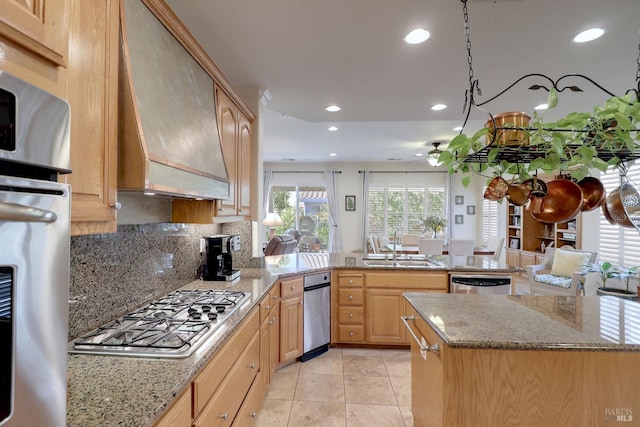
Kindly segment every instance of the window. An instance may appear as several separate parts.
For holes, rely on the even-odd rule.
[[[615,264],[622,265],[628,267],[640,265],[640,235],[635,228],[628,228],[617,225],[610,224],[600,209],[599,230],[599,261],[609,261]],[[616,170],[612,168],[606,174],[602,174],[600,178],[605,187],[607,194],[620,186],[620,179]],[[628,170],[627,177],[633,183],[640,183],[640,168],[636,167]]]
[[[297,229],[302,235],[298,247],[298,252],[315,252],[327,249],[329,233],[329,210],[328,206],[326,188],[322,187],[274,186],[271,190],[270,201],[273,211],[278,213],[285,224],[276,228],[276,234],[284,233],[289,229]]]
[[[426,215],[436,214],[446,217],[446,193],[444,188],[432,188],[422,185],[371,185],[369,187],[367,213],[367,235],[389,236],[395,231],[399,234],[403,233],[414,234],[421,234],[421,221]]]
[[[481,242],[483,246],[487,245],[491,236],[498,236],[498,216],[499,202],[493,201],[483,198],[482,205]],[[482,193],[486,190],[485,186]]]

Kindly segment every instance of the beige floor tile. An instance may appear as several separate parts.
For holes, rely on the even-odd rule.
[[[390,381],[388,377],[372,377],[357,375],[345,375],[344,379],[345,389],[345,397],[347,403],[371,404],[378,405],[398,405]]]
[[[378,356],[379,357],[368,355],[346,355],[343,357],[344,373],[346,375],[359,375],[375,377],[387,377],[387,371],[382,358]]]
[[[297,373],[300,372],[301,367],[302,363],[300,362],[297,362],[290,364],[278,369],[277,372],[293,372]]]
[[[358,356],[381,357],[380,350],[371,349],[351,348],[342,349],[343,359],[352,356]]]
[[[406,378],[389,377],[398,405],[400,406],[411,407],[411,378]]]
[[[342,375],[318,374],[310,374],[300,373],[297,384],[294,399],[296,401],[336,402],[345,402],[344,380]]]
[[[319,402],[299,401],[294,401],[288,425],[289,427],[307,426],[330,427],[341,427],[346,426],[346,415],[344,403]],[[281,427],[285,426],[284,423]]]
[[[402,415],[405,423],[405,427],[413,427],[413,415],[410,407],[402,407],[401,405],[400,410]]]
[[[337,352],[329,350],[330,351],[307,361],[302,363],[300,369],[300,373],[313,373],[324,374],[343,375],[343,363],[342,352]]]
[[[400,409],[396,406],[376,405],[346,404],[347,422],[347,427],[393,427],[404,426],[404,421]]]
[[[389,377],[405,377],[409,378],[411,374],[410,365],[410,350],[392,350],[381,352],[381,354]]]
[[[279,427],[286,426],[288,422],[293,401],[289,400],[264,400],[262,407],[257,417],[255,427]]]
[[[294,395],[299,374],[295,372],[285,372],[277,371],[274,375],[266,393],[265,399],[270,399],[293,400]]]

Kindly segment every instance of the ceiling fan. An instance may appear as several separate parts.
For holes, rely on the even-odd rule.
[[[426,158],[428,162],[431,166],[438,166],[442,163],[438,161],[439,154],[440,155],[443,151],[438,149],[439,145],[440,147],[441,142],[437,141],[432,143],[434,149],[428,152],[427,154],[427,158]]]

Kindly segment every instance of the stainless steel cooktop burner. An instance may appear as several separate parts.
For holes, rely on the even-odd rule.
[[[227,290],[178,290],[170,293],[160,299],[103,326],[75,340],[71,352],[146,357],[180,358],[189,356],[218,329],[231,314],[248,299],[248,295],[241,291]]]

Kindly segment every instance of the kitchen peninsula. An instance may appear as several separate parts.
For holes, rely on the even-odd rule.
[[[180,359],[164,359],[148,357],[109,356],[86,354],[69,354],[68,361],[69,384],[68,389],[67,425],[81,427],[111,425],[154,426],[168,412],[173,412],[179,403],[185,402],[187,425],[191,425],[191,390],[195,382],[212,363],[216,365],[223,349],[249,320],[253,323],[254,314],[259,310],[261,320],[265,310],[274,304],[270,300],[264,301],[283,284],[292,283],[306,273],[332,271],[335,278],[337,274],[353,274],[378,273],[388,277],[392,274],[413,274],[417,277],[426,274],[438,277],[439,292],[447,292],[446,280],[449,271],[477,271],[503,273],[515,270],[484,257],[441,258],[433,264],[417,261],[413,262],[402,260],[399,265],[384,263],[392,260],[374,260],[370,263],[350,254],[301,253],[280,256],[266,257],[266,269],[241,269],[241,279],[233,283],[196,280],[179,289],[217,289],[228,288],[245,292],[250,296],[208,340],[191,357]],[[412,283],[399,283],[392,291],[401,298],[404,290],[413,289]],[[257,370],[261,373],[254,378],[253,384],[265,381],[258,376],[269,371],[261,356],[260,364]],[[403,340],[400,345],[407,346],[409,342]],[[336,315],[337,305],[332,310]],[[267,323],[273,318],[266,317]],[[272,309],[267,311],[272,315]]]
[[[426,340],[422,346],[412,341],[412,409],[416,425],[443,426],[549,425],[580,426],[618,425],[622,421],[635,421],[640,408],[637,388],[640,381],[640,307],[638,303],[610,297],[523,296],[441,295],[407,292],[406,298],[411,307],[408,325],[418,340]]]

